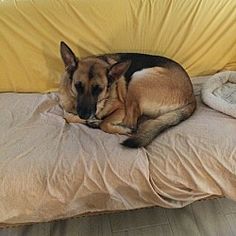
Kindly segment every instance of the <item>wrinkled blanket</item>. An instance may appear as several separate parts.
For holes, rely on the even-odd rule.
[[[201,95],[203,102],[214,109],[229,115],[235,118],[236,118],[236,71],[225,71],[227,72],[223,72],[216,74],[204,83],[202,88]]]
[[[0,225],[33,222],[39,222],[70,217],[82,214],[133,209],[157,205],[170,208],[182,207],[197,200],[211,196],[224,196],[236,200],[236,119],[213,110],[201,102],[199,95],[201,84],[200,79],[194,80],[198,102],[198,108],[191,118],[163,133],[149,147],[133,150],[127,149],[118,144],[126,138],[124,136],[107,134],[99,130],[95,130],[79,124],[67,124],[62,116],[62,111],[58,104],[58,97],[56,93],[48,94],[0,94]]]

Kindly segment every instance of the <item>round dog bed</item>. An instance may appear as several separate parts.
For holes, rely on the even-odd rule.
[[[236,71],[224,71],[226,72],[221,72],[216,74],[213,76],[203,84],[201,92],[201,97],[203,102],[210,107],[221,112],[236,118]]]

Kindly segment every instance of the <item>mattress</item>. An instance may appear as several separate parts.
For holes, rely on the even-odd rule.
[[[40,94],[35,93],[31,94],[4,93],[0,94],[0,186],[0,225],[50,221],[85,214],[125,210],[154,206],[160,206],[168,208],[179,208],[198,200],[213,196],[223,196],[236,200],[236,119],[211,109],[202,103],[199,96],[201,85],[207,78],[195,78],[194,83],[195,91],[198,101],[197,111],[189,119],[165,132],[155,139],[153,143],[146,148],[131,150],[119,145],[126,137],[119,135],[113,135],[78,124],[67,124],[62,116],[62,111],[58,104],[58,93]]]

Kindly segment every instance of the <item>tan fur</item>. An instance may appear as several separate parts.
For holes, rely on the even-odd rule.
[[[122,78],[117,81],[117,82],[113,84],[109,92],[109,96],[102,110],[96,114],[98,119],[103,119],[102,123],[100,124],[100,128],[104,131],[109,133],[130,134],[132,130],[128,128],[121,125],[122,122],[125,116],[125,102],[126,94],[127,90],[125,82],[123,78]]]
[[[141,115],[143,115],[154,118],[172,110],[174,110],[185,105],[189,103],[189,100],[194,100],[192,93],[192,86],[188,78],[184,75],[182,71],[179,71],[174,68],[173,69],[169,69],[158,67],[152,67],[154,68],[145,69],[141,71],[134,73],[128,89],[128,95],[126,99],[126,110],[128,111],[124,119],[123,124],[129,127],[136,127],[138,119]]]

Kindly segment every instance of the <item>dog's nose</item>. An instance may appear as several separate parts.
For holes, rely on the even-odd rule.
[[[78,114],[80,118],[84,119],[88,119],[94,116],[95,112],[94,109],[86,107],[87,108],[79,107],[81,108],[77,108],[77,114]]]
[[[80,110],[77,111],[78,114],[81,119],[87,119],[91,116],[90,112],[86,111],[84,111],[80,109]]]

